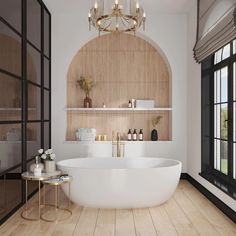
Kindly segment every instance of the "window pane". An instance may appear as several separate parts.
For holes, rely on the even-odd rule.
[[[223,67],[225,68],[221,69],[221,102],[227,102],[228,100],[228,67]]]
[[[228,106],[227,104],[223,104],[222,106],[221,104],[221,118],[220,116],[221,124],[220,122],[221,126],[221,139],[223,139],[227,140],[228,138]]]
[[[21,18],[22,20],[21,13],[21,0],[0,0],[0,16],[6,20],[10,25],[14,27],[17,31],[21,32]]]
[[[236,100],[236,64],[234,61],[233,68],[233,99]]]
[[[229,57],[230,57],[230,44],[227,44],[226,46],[216,52],[214,56],[214,64],[216,64],[222,61],[223,60],[224,60]]]
[[[28,120],[41,120],[41,89],[39,87],[29,84],[28,85]]]
[[[41,55],[39,52],[29,45],[27,47],[27,80],[29,80],[40,85],[41,83]]]
[[[234,162],[233,167],[233,178],[236,179],[236,143],[234,143],[233,148],[233,164]]]
[[[49,52],[50,38],[49,23],[50,22],[49,15],[46,11],[45,9],[44,11],[44,54],[49,57]]]
[[[41,123],[29,123],[27,126],[27,141],[28,139],[27,146],[27,159],[30,159],[36,155],[37,155],[38,151],[41,147]]]
[[[44,91],[44,120],[49,120],[49,91],[45,90]]]
[[[236,52],[236,40],[234,40],[233,43],[233,54],[235,54]]]
[[[49,80],[50,76],[49,65],[49,60],[45,58],[44,59],[44,87],[49,88]]]
[[[233,105],[233,141],[236,142],[236,102],[234,102]]]
[[[214,108],[214,137],[219,138],[221,138],[221,105],[215,105]]]
[[[50,132],[49,128],[50,130],[49,126],[49,122],[45,122],[44,125],[44,149],[48,149],[51,147],[49,146],[50,140]]]
[[[29,196],[35,191],[38,189],[38,181],[28,181],[28,196]],[[27,163],[27,169],[29,172],[30,168],[30,164],[31,165],[35,163],[35,160],[33,160]]]
[[[32,43],[39,49],[41,49],[41,7],[38,1],[32,0],[27,0],[27,39]]]
[[[2,121],[17,120],[21,120],[21,80],[16,79],[5,74],[1,73],[0,74],[0,85],[1,83],[0,90],[0,120]]]
[[[5,125],[1,124],[0,127],[0,171],[8,169],[17,165],[21,163],[21,125],[19,124],[9,124]]]
[[[220,161],[221,159],[220,160],[221,152],[221,147],[220,142],[222,141],[215,139],[214,140],[214,167],[215,169],[220,171]]]
[[[220,70],[219,70],[215,72],[214,75],[214,102],[216,103],[220,103],[221,101],[221,74]]]
[[[0,62],[0,68],[12,73],[18,76],[21,76],[21,38],[16,34],[9,28],[0,21],[0,53],[1,57]]]
[[[221,172],[225,174],[229,173],[228,172],[228,146],[227,142],[223,141],[221,141],[220,155],[221,159]]]
[[[216,64],[220,62],[221,61],[222,49],[218,50],[215,54],[214,59],[214,64]]]
[[[21,168],[14,170],[9,173],[2,175],[0,173],[0,219],[1,219],[5,216],[22,202],[22,181],[20,176],[21,170]]]
[[[226,45],[223,49],[222,60],[223,60],[229,57],[230,55],[230,44]]]

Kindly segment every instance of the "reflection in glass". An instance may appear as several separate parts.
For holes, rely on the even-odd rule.
[[[0,60],[0,68],[18,76],[21,76],[21,38],[16,34],[9,28],[0,21],[0,51],[1,55]]]
[[[40,85],[41,83],[41,54],[36,50],[28,44],[27,47],[27,80],[29,80]]]
[[[49,126],[49,122],[45,122],[44,125],[44,149],[49,149],[50,148],[49,144],[50,142],[49,143],[50,137],[50,129],[49,131],[50,127]]]
[[[19,205],[22,201],[22,191],[21,184],[22,182],[20,177],[21,169],[17,169],[3,175],[0,174],[0,219],[2,218],[6,215],[12,210]]]
[[[7,75],[0,72],[0,85],[1,83],[0,90],[0,121],[17,120],[21,120],[21,80],[19,80]]]
[[[21,163],[21,125],[19,124],[0,124],[0,170],[5,170],[15,166]]]
[[[38,154],[38,151],[41,147],[41,123],[28,123],[27,128],[27,159],[31,159],[32,158]]]
[[[49,91],[45,90],[44,91],[44,120],[49,120]]]
[[[38,189],[38,181],[28,181],[28,197],[35,191]],[[34,161],[36,160],[33,160],[27,163],[27,171],[31,170],[30,169],[30,165],[36,162]]]
[[[22,20],[21,13],[21,0],[0,0],[0,16],[5,20],[19,32],[21,32],[21,18]]]
[[[32,43],[39,49],[41,49],[41,7],[38,1],[32,0],[27,0],[27,9],[31,9],[27,11],[27,39]]]
[[[41,120],[41,89],[38,87],[31,84],[28,84],[28,120]]]
[[[48,58],[49,56],[49,48],[50,36],[49,21],[49,15],[45,9],[44,12],[44,53]]]

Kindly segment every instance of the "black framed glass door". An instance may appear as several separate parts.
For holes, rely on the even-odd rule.
[[[51,145],[51,46],[51,16],[49,11],[41,0],[0,0],[0,224],[24,203],[24,184],[21,179],[21,175],[34,160],[34,156],[39,148],[49,148]],[[32,185],[30,189],[29,196],[37,190],[37,186]]]

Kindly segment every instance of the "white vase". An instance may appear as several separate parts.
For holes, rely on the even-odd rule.
[[[46,161],[44,161],[45,165],[45,172],[48,173],[53,173],[57,170],[56,169],[55,161],[44,160]]]

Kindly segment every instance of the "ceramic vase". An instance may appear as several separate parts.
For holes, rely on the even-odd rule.
[[[92,108],[92,99],[88,97],[88,96],[87,94],[84,100],[84,108]]]
[[[44,161],[45,165],[45,172],[48,173],[54,173],[56,170],[56,166],[55,161],[46,160]]]
[[[153,141],[157,141],[158,139],[158,133],[156,129],[153,129],[151,133],[151,140]]]

